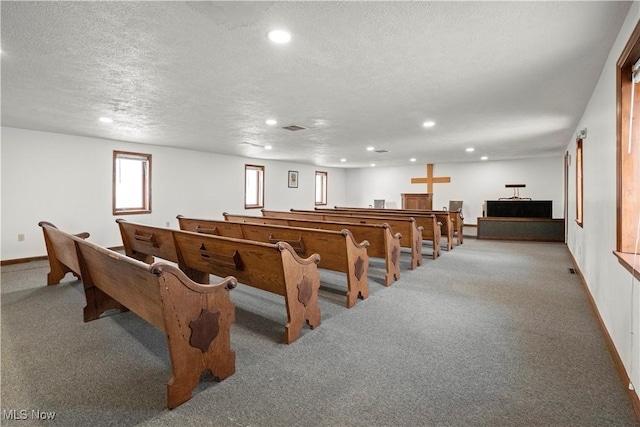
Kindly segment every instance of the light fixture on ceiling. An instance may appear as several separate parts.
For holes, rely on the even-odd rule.
[[[370,146],[365,149],[368,151],[374,151],[375,149],[374,147]]]
[[[488,156],[483,156],[479,159],[481,160],[485,161],[483,160],[488,160]]]
[[[274,119],[269,119],[265,120],[265,123],[270,126],[273,126],[277,124],[277,121]]]
[[[377,165],[375,163],[371,163],[370,165],[371,167],[375,167]]]
[[[283,125],[282,129],[293,131],[305,130],[306,129],[305,127],[294,124],[290,124],[292,125],[284,126]]]
[[[291,39],[291,34],[288,32],[284,30],[272,30],[267,33],[267,37],[273,42],[279,44],[284,44],[288,43]]]
[[[345,162],[348,160],[345,158],[341,158],[340,160],[341,162]]]
[[[416,158],[410,158],[409,161],[412,162],[416,162]]]
[[[423,127],[428,128],[435,126],[435,122],[433,121],[426,121],[424,122],[423,123]]]
[[[264,146],[265,150],[271,150],[273,147],[270,145],[266,145]]]
[[[99,120],[100,122],[105,123],[112,123],[113,121],[114,120],[108,117],[100,117]]]
[[[472,147],[470,147],[466,149],[466,152],[473,152],[475,149]]]

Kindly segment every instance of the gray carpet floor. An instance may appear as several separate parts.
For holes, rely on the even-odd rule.
[[[117,425],[172,426],[639,426],[577,275],[570,275],[571,259],[564,244],[481,241],[467,237],[464,244],[432,261],[426,244],[424,265],[409,271],[409,253],[402,253],[402,278],[387,289],[382,285],[384,261],[372,258],[369,274],[370,296],[351,309],[344,308],[345,275],[321,270],[320,304],[323,324],[314,330],[305,329],[300,339],[291,345],[282,344],[285,315],[283,298],[241,285],[230,293],[236,305],[236,322],[232,328],[232,347],[236,353],[236,374],[219,383],[205,376],[191,400],[170,412],[165,407],[170,366],[164,334],[130,313],[117,314],[84,324],[82,319],[83,285],[69,274],[63,284],[45,287],[48,264],[42,261],[3,267],[1,278],[1,387],[2,425],[113,426]],[[53,420],[36,420],[33,411],[56,414]],[[12,414],[26,414],[26,420],[10,420]]]

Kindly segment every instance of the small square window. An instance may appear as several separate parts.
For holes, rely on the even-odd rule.
[[[113,151],[113,184],[112,191],[113,215],[151,213],[151,154],[145,154],[117,151]]]
[[[316,171],[315,178],[315,205],[327,205],[327,186],[328,172]]]
[[[245,209],[264,208],[264,175],[265,167],[257,165],[245,165]]]

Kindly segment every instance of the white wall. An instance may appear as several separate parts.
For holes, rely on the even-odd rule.
[[[46,255],[46,250],[38,221],[46,220],[69,232],[89,231],[93,242],[106,246],[121,246],[121,239],[114,219],[121,217],[133,221],[162,226],[169,222],[172,227],[177,227],[176,215],[216,218],[222,218],[223,211],[260,215],[260,210],[244,210],[244,163],[265,165],[265,209],[286,210],[291,208],[314,209],[315,170],[328,171],[328,201],[330,205],[345,204],[345,170],[273,161],[267,161],[155,146],[2,127],[1,133],[1,200],[1,232],[2,261]],[[152,213],[143,215],[112,216],[112,155],[114,149],[152,154]],[[288,170],[299,170],[299,188],[288,188]],[[18,233],[25,233],[25,241],[18,242]]]
[[[513,189],[505,188],[505,184],[526,184],[526,188],[520,189],[520,197],[529,197],[535,200],[553,200],[553,218],[564,218],[563,191],[563,156],[551,157],[521,160],[472,162],[440,164],[434,164],[434,177],[451,177],[451,183],[434,184],[433,209],[439,209],[448,206],[449,200],[462,200],[465,223],[477,224],[477,217],[483,216],[483,205],[486,200],[496,200],[501,197],[512,197]],[[427,184],[411,184],[411,178],[426,177],[426,164],[402,167],[354,169],[346,171],[346,178],[349,185],[346,197],[355,206],[366,207],[372,204],[374,199],[385,199],[387,208],[401,208],[401,193],[427,193]]]
[[[577,262],[609,333],[637,391],[640,386],[640,287],[629,272],[620,265],[612,253],[616,247],[616,63],[640,16],[640,4],[634,2],[607,61],[595,90],[576,130],[586,127],[588,132],[583,144],[584,202],[584,228],[579,227],[574,221],[569,221],[568,246]],[[575,161],[572,161],[569,177],[569,206],[575,206]],[[576,149],[575,141],[569,141],[567,150],[574,160]]]

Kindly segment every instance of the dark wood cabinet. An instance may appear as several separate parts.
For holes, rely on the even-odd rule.
[[[552,201],[538,200],[504,200],[492,201],[486,201],[486,217],[509,217],[532,218],[552,218]]]

